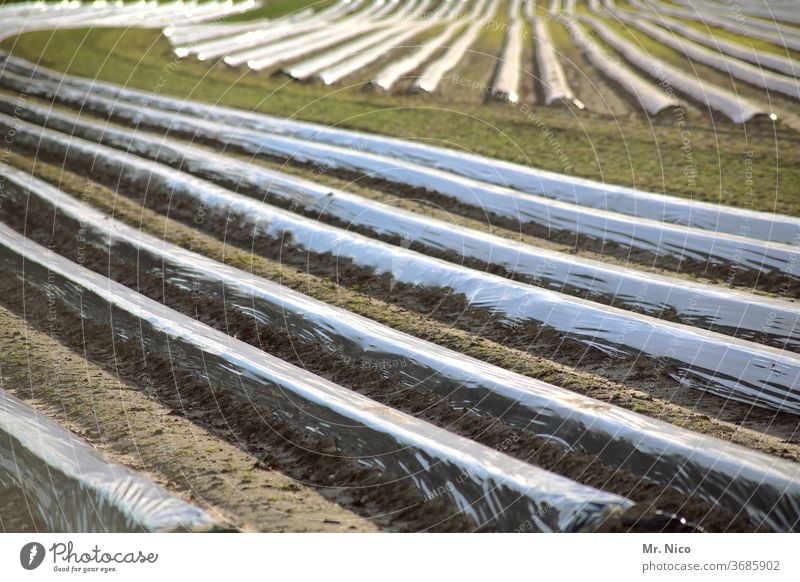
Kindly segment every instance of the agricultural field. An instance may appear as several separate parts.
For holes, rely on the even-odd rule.
[[[800,22],[790,0],[741,0],[735,13],[723,1],[505,0],[241,0],[237,2],[1,3],[0,8],[0,266],[0,493],[0,531],[536,532],[792,532],[800,529]]]

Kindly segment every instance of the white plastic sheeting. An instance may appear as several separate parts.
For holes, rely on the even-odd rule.
[[[799,276],[792,268],[800,248],[646,220],[634,220],[622,215],[524,195],[510,189],[494,186],[414,164],[385,158],[348,149],[246,130],[216,126],[212,123],[149,112],[149,117],[143,118],[141,108],[106,102],[104,108],[131,123],[137,124],[147,119],[177,132],[183,123],[185,133],[195,133],[201,137],[200,127],[221,146],[233,147],[255,154],[290,158],[303,163],[317,163],[333,169],[344,169],[382,178],[388,181],[425,189],[513,220],[545,227],[554,232],[564,231],[602,241],[614,243],[664,256],[701,261],[723,266],[731,264],[731,257],[738,257],[737,269],[774,275],[781,273],[790,280]],[[84,103],[102,101],[88,97]],[[33,92],[33,83],[28,83],[28,91]],[[60,115],[53,114],[54,124]]]
[[[519,0],[515,3],[511,3],[509,10],[509,17],[510,23],[507,29],[505,43],[501,55],[492,89],[493,96],[515,103],[520,99],[519,86],[522,64],[523,42],[524,24],[519,14]]]
[[[230,0],[223,2],[213,0],[204,4],[176,2],[162,4],[145,2],[117,3],[45,3],[36,10],[0,13],[0,40],[23,33],[40,30],[50,30],[91,27],[113,27],[160,28],[170,24],[200,22],[249,11],[259,6],[258,0],[245,0],[235,3]]]
[[[0,264],[6,274],[43,288],[58,287],[60,301],[85,317],[113,327],[115,337],[140,340],[145,350],[170,354],[172,364],[206,379],[217,390],[226,391],[266,413],[336,444],[339,454],[355,457],[364,465],[373,467],[388,479],[409,478],[423,494],[450,498],[477,526],[492,521],[499,529],[510,531],[529,519],[539,531],[588,531],[600,525],[612,512],[634,505],[625,498],[588,487],[525,463],[352,392],[183,315],[59,256],[0,224]]]
[[[661,82],[666,83],[682,93],[725,115],[734,123],[744,123],[758,116],[764,116],[769,113],[761,106],[732,92],[706,82],[648,54],[632,43],[624,39],[600,20],[590,16],[582,16],[580,20],[592,27],[603,40],[621,53],[632,64]]]
[[[159,487],[150,480],[122,466],[108,461],[89,445],[42,414],[0,389],[0,490],[5,495],[17,491],[25,501],[25,509],[37,524],[41,524],[48,532],[86,533],[91,532],[154,532],[213,529],[217,524],[214,519],[203,510],[178,498]],[[9,238],[20,244],[19,236],[0,224],[0,245]],[[10,270],[4,269],[4,276],[13,276]],[[3,515],[6,523],[12,516]]]
[[[364,12],[342,20],[315,32],[300,36],[295,36],[283,42],[273,43],[248,51],[227,56],[224,60],[226,64],[233,66],[245,63],[251,70],[263,70],[287,61],[291,61],[329,47],[357,36],[391,24],[382,18],[397,5],[387,2],[377,4],[371,8],[367,8]],[[412,4],[416,0],[409,0]]]
[[[321,17],[309,12],[292,14],[267,22],[260,23],[255,29],[222,38],[211,38],[204,41],[198,41],[188,40],[174,48],[174,54],[182,59],[194,54],[200,60],[210,60],[226,54],[234,47],[243,47],[292,34],[298,29],[305,26],[312,26],[309,22],[316,22],[321,26]]]
[[[535,16],[536,0],[521,0],[522,10],[524,18],[530,22]]]
[[[800,218],[760,212],[662,195],[570,176],[454,150],[372,134],[249,112],[233,108],[153,94],[112,84],[56,73],[14,57],[7,57],[2,69],[55,84],[73,87],[84,93],[87,104],[92,102],[91,95],[105,95],[120,101],[120,105],[148,103],[152,112],[156,108],[180,112],[236,127],[251,129],[265,134],[282,135],[347,148],[347,158],[357,159],[362,152],[386,156],[391,164],[396,160],[411,162],[491,184],[505,186],[522,192],[635,217],[691,226],[715,232],[739,235],[754,239],[800,246]]]
[[[584,31],[579,25],[572,21],[568,21],[564,24],[570,32],[574,43],[583,53],[591,64],[605,75],[614,81],[640,103],[642,107],[649,115],[654,116],[679,105],[678,100],[639,75],[607,52],[588,35]]]
[[[779,46],[794,50],[800,50],[800,33],[796,28],[789,26],[782,26],[773,22],[750,19],[743,23],[738,22],[734,14],[722,13],[706,10],[699,12],[692,9],[683,9],[651,0],[646,4],[640,0],[630,0],[631,4],[644,10],[653,9],[660,15],[668,15],[700,22],[706,25],[720,28],[738,35],[766,41]]]
[[[795,508],[800,498],[800,466],[758,453],[637,414],[480,361],[414,337],[336,307],[315,300],[277,284],[185,250],[120,223],[53,187],[16,169],[0,165],[0,171],[6,176],[5,191],[8,196],[39,209],[36,202],[57,208],[62,222],[80,230],[86,243],[103,249],[147,272],[160,273],[169,283],[185,288],[190,277],[192,290],[225,302],[225,307],[283,328],[306,341],[323,343],[335,352],[362,362],[403,361],[403,367],[384,370],[412,389],[434,392],[454,404],[502,418],[506,422],[552,439],[568,448],[592,454],[609,464],[739,511],[744,510],[754,521],[782,531],[794,529],[798,517]]]
[[[580,109],[584,108],[583,102],[577,99],[569,86],[562,66],[558,58],[548,30],[548,23],[538,17],[532,22],[535,40],[535,53],[539,72],[541,76],[539,80],[543,90],[546,106],[561,102],[571,103]]]
[[[14,101],[0,97],[0,110],[65,133],[128,151],[200,176],[213,176],[215,182],[231,189],[245,189],[261,198],[265,192],[287,203],[352,226],[366,228],[378,234],[403,238],[489,264],[500,266],[508,272],[524,275],[553,290],[575,290],[631,310],[657,316],[666,310],[683,323],[748,339],[755,339],[773,346],[800,351],[800,308],[788,303],[748,294],[651,274],[542,249],[426,217],[345,192],[162,137],[154,136],[77,118],[65,113],[29,105],[22,108]],[[227,127],[182,116],[151,112],[147,117],[148,122],[183,133],[194,139],[218,136],[230,131]],[[120,107],[120,103],[108,101],[101,112],[108,114]],[[134,125],[143,121],[136,110],[127,120]],[[95,98],[95,105],[103,102]]]
[[[340,79],[344,75],[334,68],[340,62],[355,56],[377,53],[378,45],[385,43],[403,42],[418,32],[422,32],[432,27],[434,23],[429,22],[421,24],[414,21],[426,11],[431,4],[431,0],[420,0],[419,3],[408,3],[395,14],[383,21],[389,27],[370,34],[356,40],[285,68],[284,72],[296,79],[307,79],[318,72],[327,85]],[[355,69],[349,69],[342,72],[347,74]],[[440,5],[439,12],[446,6]]]
[[[656,41],[679,52],[691,60],[719,70],[734,78],[739,79],[768,91],[778,92],[795,99],[800,99],[800,81],[796,78],[773,72],[707,48],[692,42],[638,17],[628,16],[624,11],[614,11],[613,14],[623,22],[627,23],[643,32]]]
[[[470,23],[463,32],[452,45],[448,47],[442,55],[426,67],[415,81],[413,87],[419,90],[430,93],[436,91],[444,75],[457,66],[469,49],[475,42],[483,29],[486,21],[498,10],[499,0],[477,0],[467,18]]]
[[[179,46],[185,43],[196,43],[212,39],[252,31],[270,24],[274,21],[267,18],[243,22],[233,23],[214,23],[204,24],[174,25],[165,27],[162,32],[172,46]],[[291,15],[294,16],[301,15],[306,16],[314,13],[311,8]]]
[[[4,131],[15,130],[15,142],[21,146],[62,156],[67,164],[92,165],[95,171],[112,175],[130,187],[162,188],[174,196],[210,209],[215,208],[237,222],[239,227],[273,240],[291,240],[294,248],[313,254],[327,254],[380,275],[390,275],[396,282],[420,287],[447,288],[464,297],[472,307],[490,310],[505,317],[505,325],[513,326],[522,323],[544,326],[561,335],[615,357],[643,357],[666,363],[676,371],[671,376],[684,387],[706,391],[737,401],[796,414],[800,412],[800,356],[722,335],[703,331],[600,305],[463,267],[320,223],[234,193],[174,169],[110,148],[40,128],[1,114],[0,126]]]
[[[401,47],[410,40],[431,29],[442,24],[442,20],[450,20],[451,7],[457,10],[461,7],[458,2],[447,3],[442,2],[437,10],[433,11],[426,20],[415,26],[412,22],[408,25],[401,25],[394,30],[394,34],[390,36],[389,40],[344,60],[320,72],[319,77],[327,84],[332,84],[353,73],[364,68],[382,57],[395,48]]]
[[[363,5],[363,0],[354,0],[350,2],[341,2],[327,9],[305,17],[296,18],[291,14],[273,22],[262,29],[191,46],[178,48],[175,52],[179,56],[186,56],[190,54],[196,54],[199,60],[207,60],[225,57],[227,65],[235,66],[245,63],[251,53],[289,37],[295,38],[332,25],[332,20],[355,11]],[[377,0],[364,10],[365,13],[380,8]]]
[[[760,67],[765,67],[793,77],[800,77],[800,62],[788,57],[779,55],[725,39],[720,36],[715,36],[703,32],[693,27],[674,19],[645,12],[639,12],[639,16],[649,19],[658,24],[683,36],[699,43],[718,50],[723,53],[749,62]]]
[[[424,43],[420,48],[409,55],[390,64],[380,71],[372,82],[375,85],[386,91],[390,90],[398,80],[416,70],[427,61],[438,51],[442,49],[465,24],[461,21],[456,21],[448,25],[440,34]]]
[[[773,21],[780,21],[795,24],[800,24],[800,13],[796,2],[791,6],[787,6],[769,5],[763,2],[761,6],[750,4],[744,2],[736,4],[736,12],[732,12],[730,5],[714,2],[709,2],[701,0],[693,0],[689,2],[677,0],[681,3],[700,11],[705,11],[709,10],[723,12],[727,10],[734,14],[740,13],[746,15],[756,16]]]

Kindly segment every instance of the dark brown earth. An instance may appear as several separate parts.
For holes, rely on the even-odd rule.
[[[279,531],[326,530],[467,531],[473,527],[448,503],[426,504],[415,489],[396,484],[388,488],[383,477],[347,462],[322,463],[314,452],[335,446],[279,422],[265,428],[262,416],[200,379],[175,369],[174,362],[141,351],[135,342],[108,341],[110,329],[79,319],[61,305],[55,326],[44,314],[45,297],[27,287],[23,304],[20,284],[2,280],[0,290],[0,317],[0,382],[31,387],[15,391],[122,462],[151,473],[157,481],[212,510],[231,528]],[[423,290],[379,277],[326,254],[310,255],[288,240],[253,239],[223,217],[206,217],[202,233],[196,230],[196,207],[127,184],[117,185],[117,176],[100,176],[86,168],[70,168],[107,184],[115,193],[61,169],[58,159],[55,166],[36,169],[96,206],[120,215],[127,223],[227,263],[262,274],[308,294],[481,359],[695,430],[789,459],[800,460],[797,418],[753,408],[678,387],[668,366],[635,358],[610,358],[541,326],[511,326],[491,313],[469,306],[465,298],[445,288]],[[435,396],[408,390],[392,379],[276,327],[260,324],[225,303],[186,292],[97,249],[81,249],[82,263],[201,321],[362,394],[514,456],[588,484],[625,495],[640,503],[634,510],[615,516],[601,528],[606,531],[671,531],[683,529],[662,512],[675,513],[710,531],[752,531],[755,527],[740,516],[608,466],[590,456],[569,452],[494,418],[458,409]],[[424,189],[411,189],[359,175],[291,162],[286,169],[306,172],[324,169],[330,179],[358,182],[378,195],[395,197],[399,204],[421,201],[453,210],[464,220],[547,242],[569,252],[581,253],[719,282],[731,282],[730,270],[700,263],[657,260],[654,256],[485,214]],[[574,89],[596,112],[607,107],[609,115],[636,116],[635,107],[577,56],[566,69]],[[22,209],[5,204],[2,219],[73,260],[78,258],[74,228],[34,207],[35,229],[22,224]],[[766,292],[800,294],[800,283],[737,273],[732,284]],[[476,50],[468,62],[472,76],[487,80],[495,59]],[[412,244],[410,248],[463,264],[463,257]],[[467,265],[511,278],[515,275],[471,260]],[[265,163],[286,164],[286,159],[264,158]],[[466,94],[468,100],[481,99],[481,93]],[[523,93],[536,90],[523,83]]]

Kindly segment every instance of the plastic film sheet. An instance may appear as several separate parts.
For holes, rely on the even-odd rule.
[[[443,16],[451,9],[451,4],[442,2],[436,9],[427,13],[423,12],[430,4],[423,4],[412,14],[416,18],[425,18],[414,24],[403,23],[394,28],[393,33],[389,38],[373,46],[368,50],[359,50],[326,69],[319,71],[318,76],[327,84],[332,84],[380,59],[395,48],[404,46],[409,41],[430,29],[441,24]],[[352,52],[357,43],[351,43],[348,50]],[[304,63],[300,63],[297,67],[302,67]],[[306,73],[310,69],[306,68]]]
[[[229,125],[229,129],[248,128],[267,134],[281,135],[348,148],[350,158],[364,152],[422,165],[491,184],[509,187],[526,193],[636,217],[677,224],[756,239],[800,246],[800,220],[794,217],[753,211],[672,197],[555,173],[445,148],[299,121],[272,117],[236,109],[152,94],[107,83],[56,73],[14,57],[7,57],[4,69],[71,86],[93,94],[102,94],[136,104],[146,103],[150,112],[155,108],[181,112]]]
[[[238,35],[274,26],[279,22],[297,22],[314,14],[312,7],[297,11],[275,20],[265,19],[252,20],[238,23],[217,23],[178,25],[165,27],[162,32],[170,44],[177,47],[187,44],[193,46],[201,43],[223,38],[231,38]]]
[[[28,13],[10,14],[3,19],[0,31],[0,39],[32,31],[69,28],[131,26],[139,28],[159,28],[176,22],[187,23],[195,23],[249,11],[258,6],[258,2],[251,0],[246,0],[236,3],[206,2],[200,5],[183,6],[176,3],[152,4],[143,2],[120,5],[110,3],[104,6],[97,6],[90,4],[80,4],[60,7],[55,4]]]
[[[272,42],[257,46],[253,49],[229,55],[224,58],[224,62],[231,66],[237,66],[245,64],[250,68],[256,70],[262,70],[284,62],[299,58],[307,54],[323,49],[336,43],[385,25],[385,21],[378,20],[396,5],[389,3],[374,2],[362,11],[332,24],[328,23],[321,29],[314,27],[305,35],[293,36],[280,42]]]
[[[15,514],[28,524],[17,524],[13,515],[3,514],[3,520],[6,530],[35,529],[53,532],[106,532],[208,530],[217,524],[204,510],[185,502],[160,488],[149,480],[120,465],[111,463],[102,457],[90,446],[51,420],[0,389],[0,487],[3,497],[13,494],[26,504],[13,508]]]
[[[519,100],[519,85],[522,62],[523,21],[517,17],[517,7],[514,11],[507,33],[492,90],[494,96],[515,103]]]
[[[615,81],[637,100],[648,114],[655,116],[666,110],[679,104],[677,99],[663,91],[652,83],[644,79],[620,62],[616,57],[611,55],[589,37],[574,21],[570,20],[565,22],[573,40],[593,66],[598,69],[605,75]]]
[[[378,73],[371,83],[386,91],[390,90],[398,80],[411,73],[417,69],[450,41],[458,30],[464,26],[464,22],[460,19],[449,24],[445,30],[437,36],[427,41],[417,50],[403,58],[395,61],[388,65]]]
[[[620,36],[601,21],[591,16],[584,16],[580,19],[595,30],[600,38],[622,54],[626,60],[660,81],[667,82],[679,91],[723,114],[735,123],[744,123],[754,118],[767,115],[768,111],[761,106],[730,91],[704,81],[660,60],[654,58]]]
[[[567,82],[563,68],[557,56],[548,31],[548,23],[537,17],[532,23],[536,44],[536,59],[542,76],[541,83],[544,93],[546,106],[562,101],[573,103],[582,109],[583,105],[575,97]]]
[[[377,233],[424,244],[437,250],[450,251],[469,258],[503,267],[507,272],[526,275],[545,287],[558,291],[569,289],[587,293],[590,300],[598,298],[624,308],[655,316],[667,310],[682,323],[796,351],[800,350],[800,308],[789,303],[725,289],[664,277],[545,250],[422,216],[328,187],[171,140],[86,120],[58,111],[15,102],[0,95],[0,110],[68,134],[103,143],[201,176],[212,176],[216,183],[234,190],[245,189],[261,197],[265,191],[287,202],[338,220],[349,225],[369,228]],[[183,131],[183,121],[170,114],[160,113],[152,116],[154,123]],[[114,104],[97,98],[96,106],[107,113]],[[77,106],[68,89],[61,89],[65,99]],[[37,92],[35,84],[27,88],[29,92]],[[130,117],[130,123],[138,123],[138,117]]]
[[[657,15],[669,15],[702,23],[707,26],[712,26],[738,34],[742,33],[741,25],[735,17],[728,18],[728,14],[724,12],[716,12],[709,10],[703,10],[701,14],[688,7],[683,9],[651,0],[649,0],[649,5],[636,0],[631,0],[631,4],[643,10],[656,10]],[[769,21],[756,19],[748,19],[746,36],[752,38],[766,41],[779,46],[795,50],[800,50],[800,34],[795,27],[781,25],[773,20]]]
[[[444,75],[451,70],[461,61],[468,50],[474,44],[483,28],[485,20],[496,12],[499,0],[476,0],[467,18],[468,25],[457,38],[444,52],[440,57],[427,65],[414,82],[413,87],[419,90],[429,93],[435,92]]]
[[[496,416],[513,425],[547,437],[572,449],[598,456],[603,462],[748,514],[755,521],[780,531],[790,531],[797,526],[800,497],[800,466],[668,424],[491,365],[403,333],[347,311],[322,303],[292,290],[151,237],[114,220],[45,183],[12,168],[0,167],[6,178],[5,192],[20,202],[28,201],[30,208],[40,209],[36,202],[58,208],[59,217],[84,233],[86,243],[110,252],[144,272],[159,273],[171,284],[224,301],[227,308],[239,311],[262,322],[282,327],[303,341],[320,343],[331,351],[383,371],[415,390],[431,391],[457,405]],[[402,362],[401,367],[387,364]]]
[[[205,49],[197,55],[201,60],[226,55],[223,61],[231,67],[246,64],[255,59],[260,59],[272,54],[308,44],[313,40],[324,38],[325,29],[332,35],[336,31],[340,31],[349,24],[352,25],[369,19],[378,14],[381,8],[388,11],[389,7],[376,0],[366,5],[364,0],[357,0],[353,2],[335,6],[299,24],[290,23],[288,28],[284,27],[278,32],[259,39],[243,38],[234,39],[238,46],[232,47],[228,44]],[[336,19],[343,16],[347,18]]]
[[[409,478],[424,495],[446,495],[478,525],[493,520],[500,529],[511,531],[529,519],[539,531],[583,531],[595,529],[612,511],[633,506],[628,499],[587,487],[522,462],[351,392],[187,317],[57,255],[0,225],[0,264],[6,273],[38,286],[56,289],[58,299],[86,318],[112,326],[115,337],[139,339],[147,350],[168,354],[173,364],[203,377],[218,390],[229,391],[246,403],[336,444],[340,454],[353,457],[390,478]]]
[[[589,302],[436,259],[318,222],[237,194],[174,169],[122,152],[76,138],[58,136],[22,121],[0,115],[0,129],[16,128],[15,141],[28,147],[46,147],[66,157],[67,163],[91,164],[94,171],[113,176],[134,187],[159,188],[173,197],[197,203],[230,225],[274,240],[291,240],[294,248],[313,254],[330,254],[338,259],[412,286],[449,289],[465,298],[469,305],[504,315],[509,328],[524,323],[541,325],[571,339],[615,357],[644,357],[673,366],[672,377],[684,387],[704,390],[738,401],[794,413],[800,413],[800,358],[796,355],[744,341]]]
[[[741,13],[753,16],[757,16],[775,22],[786,22],[796,24],[800,24],[800,14],[797,13],[796,6],[781,6],[774,1],[769,4],[765,2],[761,3],[761,6],[755,6],[747,2],[742,2],[741,5],[737,5],[736,11],[731,11],[732,15]],[[718,2],[695,1],[690,4],[683,2],[678,3],[690,5],[696,10],[711,11],[715,11],[724,13],[726,6]]]
[[[177,116],[160,116],[151,111],[143,114],[155,124],[168,124],[169,129],[200,136],[211,135],[220,140],[225,147],[232,146],[249,152],[287,157],[303,162],[323,164],[327,167],[360,172],[391,181],[433,191],[489,212],[559,231],[680,259],[690,259],[728,267],[735,261],[737,270],[779,274],[788,278],[800,278],[794,267],[800,247],[767,242],[642,219],[636,220],[618,214],[525,195],[509,189],[489,185],[445,172],[401,161],[392,161],[379,156],[281,136],[267,136],[254,131],[234,130],[208,122],[188,120]],[[128,106],[115,106],[115,115],[135,125],[144,121],[140,108]],[[15,82],[9,75],[3,75],[7,83]],[[87,96],[85,103],[98,102]],[[113,105],[107,102],[102,107]]]
[[[351,4],[339,3],[326,11],[311,14],[301,13],[280,18],[255,30],[217,39],[212,39],[202,42],[191,42],[191,44],[176,47],[174,51],[177,56],[183,58],[195,55],[201,60],[210,60],[233,52],[240,51],[288,36],[293,33],[299,33],[304,31],[317,29],[328,24],[328,12],[337,7],[351,6],[355,9],[361,4],[361,0],[355,0]]]
[[[721,38],[719,35],[713,36],[698,29],[674,19],[646,12],[637,12],[638,16],[643,17],[687,38],[714,49],[718,50],[727,55],[747,61],[760,67],[766,67],[787,75],[795,77],[800,76],[800,62],[787,57],[770,52],[759,50],[754,47]]]
[[[361,54],[374,52],[383,43],[401,35],[405,31],[415,27],[415,23],[402,22],[403,19],[413,19],[430,4],[430,0],[423,0],[419,2],[413,0],[404,4],[402,8],[395,14],[390,15],[381,21],[381,29],[347,43],[338,45],[331,49],[294,64],[284,69],[287,74],[296,79],[306,79],[351,57]]]
[[[750,64],[711,49],[704,47],[640,18],[628,16],[624,11],[617,10],[612,13],[623,22],[630,24],[660,43],[676,50],[691,60],[710,66],[736,78],[766,90],[781,93],[795,99],[800,99],[800,84],[796,78],[773,72],[756,65]]]

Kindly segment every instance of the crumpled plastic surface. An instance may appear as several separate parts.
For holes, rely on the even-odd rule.
[[[631,5],[644,11],[654,10],[659,16],[670,15],[686,20],[691,20],[703,23],[703,25],[722,29],[737,34],[742,34],[742,25],[734,12],[726,10],[718,11],[693,8],[687,5],[681,9],[672,4],[667,4],[650,0],[646,3],[636,0],[628,0]],[[778,46],[800,51],[800,33],[796,27],[790,25],[777,22],[773,16],[766,20],[754,18],[747,19],[747,36],[772,43]]]
[[[113,325],[115,337],[139,339],[147,350],[163,353],[177,365],[207,379],[218,390],[228,391],[263,413],[270,414],[336,444],[340,455],[352,458],[383,473],[387,479],[409,478],[422,493],[432,498],[447,496],[478,525],[492,521],[501,529],[511,531],[528,521],[539,531],[585,531],[595,529],[612,512],[633,506],[629,499],[588,487],[528,464],[380,404],[276,358],[168,308],[102,276],[76,265],[0,224],[0,264],[6,273],[43,288],[56,289],[59,300],[91,320]]]
[[[395,59],[378,73],[371,83],[386,91],[390,90],[399,79],[406,77],[419,68],[444,46],[448,46],[454,36],[464,25],[464,18],[460,18],[449,24],[438,36],[431,38],[424,42],[414,51],[402,58]],[[460,13],[462,4],[456,4],[454,10]]]
[[[730,399],[796,414],[800,413],[800,355],[590,302],[471,269],[378,241],[270,206],[169,167],[100,145],[47,130],[0,114],[0,128],[7,131],[14,127],[16,143],[41,151],[52,150],[78,165],[91,164],[94,170],[143,188],[160,188],[174,197],[198,203],[210,213],[228,222],[230,228],[239,228],[276,240],[290,240],[293,247],[321,255],[328,253],[380,275],[389,275],[397,282],[435,289],[445,288],[464,296],[469,305],[505,315],[505,324],[511,327],[524,323],[539,324],[613,357],[645,357],[672,368],[670,375],[684,387],[708,391]]]
[[[315,52],[303,60],[289,65],[282,70],[294,78],[304,80],[317,75],[327,84],[335,82],[348,73],[346,69],[338,70],[339,66],[349,67],[352,58],[356,59],[356,69],[349,69],[349,73],[357,70],[360,59],[378,58],[392,42],[396,46],[418,33],[421,34],[436,23],[436,19],[446,5],[442,4],[435,10],[431,11],[425,21],[416,21],[429,7],[432,0],[410,0],[401,4],[381,18],[376,18],[377,30],[368,30],[369,34],[359,36],[346,42],[332,43],[332,47],[327,50]],[[353,30],[358,25],[358,21],[351,24],[347,24],[342,28]]]
[[[192,33],[181,35],[176,39],[174,35],[168,37],[168,41],[173,45],[178,44],[174,51],[177,56],[184,58],[192,55],[196,55],[204,60],[214,59],[232,52],[245,50],[249,47],[266,43],[274,39],[289,35],[292,31],[301,32],[320,27],[325,25],[330,17],[336,16],[335,11],[341,12],[341,8],[348,6],[355,7],[360,4],[360,0],[355,0],[349,4],[338,3],[324,11],[316,13],[311,8],[293,13],[271,21],[249,21],[252,27],[235,35],[223,35],[205,40],[196,38]]]
[[[546,105],[552,105],[562,101],[572,102],[582,108],[582,104],[576,100],[574,95],[567,82],[565,73],[556,54],[556,50],[551,39],[547,25],[541,18],[534,18],[532,23],[536,45],[535,53],[539,71],[542,78],[541,83]]]
[[[655,84],[644,79],[627,67],[620,63],[618,59],[607,52],[587,34],[572,20],[567,20],[563,23],[568,29],[574,42],[581,50],[592,65],[627,91],[631,97],[637,100],[649,115],[655,116],[670,108],[679,106],[677,99],[673,96],[668,94]]]
[[[482,30],[487,19],[496,12],[499,5],[499,0],[476,0],[473,4],[471,10],[465,19],[468,24],[437,58],[426,65],[414,82],[413,87],[429,93],[435,92],[445,74],[455,68],[464,57],[470,47],[474,44]]]
[[[392,10],[396,5],[375,2],[358,13],[348,9],[349,16],[332,23],[328,22],[321,29],[296,35],[279,42],[270,42],[262,46],[258,45],[251,49],[226,56],[223,61],[230,66],[237,66],[245,64],[252,70],[259,70],[271,67],[280,63],[300,58],[309,54],[346,41],[383,25],[379,18]],[[201,57],[209,54],[201,53]]]
[[[549,438],[567,448],[589,453],[610,464],[745,513],[757,523],[765,523],[779,531],[791,531],[797,524],[800,495],[800,466],[670,425],[477,360],[395,330],[368,319],[318,301],[287,288],[167,243],[113,220],[51,186],[20,171],[0,166],[6,176],[5,193],[21,202],[27,199],[32,208],[41,208],[35,203],[57,206],[60,220],[72,222],[72,228],[81,228],[87,243],[109,251],[144,272],[159,273],[171,284],[224,301],[227,308],[238,310],[262,322],[282,327],[303,341],[316,342],[358,364],[377,369],[415,390],[431,391],[455,404],[498,417],[508,423]]]
[[[248,11],[259,5],[255,0],[245,0],[235,4],[211,1],[200,4],[156,3],[144,2],[120,4],[110,2],[103,6],[94,5],[88,2],[81,4],[51,2],[31,7],[13,7],[3,6],[0,39],[31,31],[91,27],[116,27],[121,26],[141,28],[158,28],[177,23],[191,23],[202,22]]]
[[[133,124],[146,119],[161,120],[160,124],[176,131],[195,132],[203,139],[214,136],[221,146],[238,148],[250,153],[290,158],[305,163],[314,163],[324,167],[356,172],[417,188],[427,189],[471,206],[524,223],[528,222],[555,232],[565,232],[677,259],[689,259],[728,267],[735,256],[737,269],[769,273],[783,272],[790,278],[800,277],[792,268],[800,255],[800,237],[795,247],[642,219],[634,220],[627,216],[528,195],[453,174],[407,162],[394,160],[372,154],[281,136],[268,135],[164,115],[138,107],[127,107],[125,120]],[[91,96],[80,97],[72,95],[71,103],[92,102]],[[121,115],[126,106],[106,103],[105,108],[112,108]]]
[[[162,489],[149,480],[122,466],[109,462],[87,444],[56,423],[0,389],[0,487],[3,497],[12,494],[26,504],[14,508],[14,514],[2,514],[2,523],[7,530],[34,529],[53,532],[106,532],[207,530],[215,527],[215,521],[205,511],[178,498]]]
[[[233,128],[250,128],[266,134],[283,135],[348,148],[352,154],[363,152],[381,155],[438,169],[478,180],[561,201],[636,217],[696,227],[715,232],[737,235],[744,233],[750,238],[800,246],[800,220],[786,215],[759,212],[646,192],[537,169],[464,152],[408,141],[290,119],[278,118],[217,105],[179,99],[84,78],[57,73],[15,57],[6,57],[3,69],[70,86],[95,94],[108,96],[140,105],[145,103],[151,112],[158,108],[195,115],[200,118],[227,124]]]
[[[794,77],[800,76],[800,63],[784,56],[779,55],[775,53],[757,49],[755,47],[724,39],[719,36],[715,36],[677,20],[653,13],[638,11],[638,15],[662,26],[700,44],[716,49],[725,54]]]
[[[800,309],[790,303],[726,289],[665,277],[546,250],[420,215],[260,166],[217,154],[167,138],[124,129],[29,104],[19,104],[0,95],[0,110],[58,131],[133,153],[203,177],[211,176],[216,183],[261,199],[266,191],[295,207],[332,217],[349,226],[365,227],[379,234],[392,236],[502,267],[509,273],[526,275],[550,290],[585,293],[590,300],[601,298],[622,308],[657,317],[666,311],[685,324],[796,351],[800,350]],[[163,112],[148,112],[144,117],[161,127],[182,132],[201,131],[204,138],[219,139],[231,131],[222,126]],[[108,99],[93,97],[91,106],[80,93],[62,87],[58,93],[71,104],[86,108],[96,107],[106,114],[120,110],[119,104]],[[7,74],[2,79],[19,89],[25,85],[28,94],[37,93],[52,96],[53,89]],[[134,126],[143,120],[139,109],[123,104],[122,113]],[[794,260],[800,260],[800,247]]]
[[[492,85],[492,94],[496,97],[515,103],[519,100],[519,89],[520,73],[523,69],[522,64],[524,29],[524,23],[515,12],[513,16],[509,15],[511,20],[506,34],[506,38],[500,58],[500,68]]]
[[[621,53],[628,62],[645,71],[651,76],[669,84],[677,90],[690,96],[697,101],[702,102],[727,116],[733,123],[744,123],[752,119],[768,115],[768,111],[763,107],[733,92],[707,82],[672,65],[655,58],[619,35],[602,21],[587,15],[580,17],[580,21],[590,26],[602,40]]]

